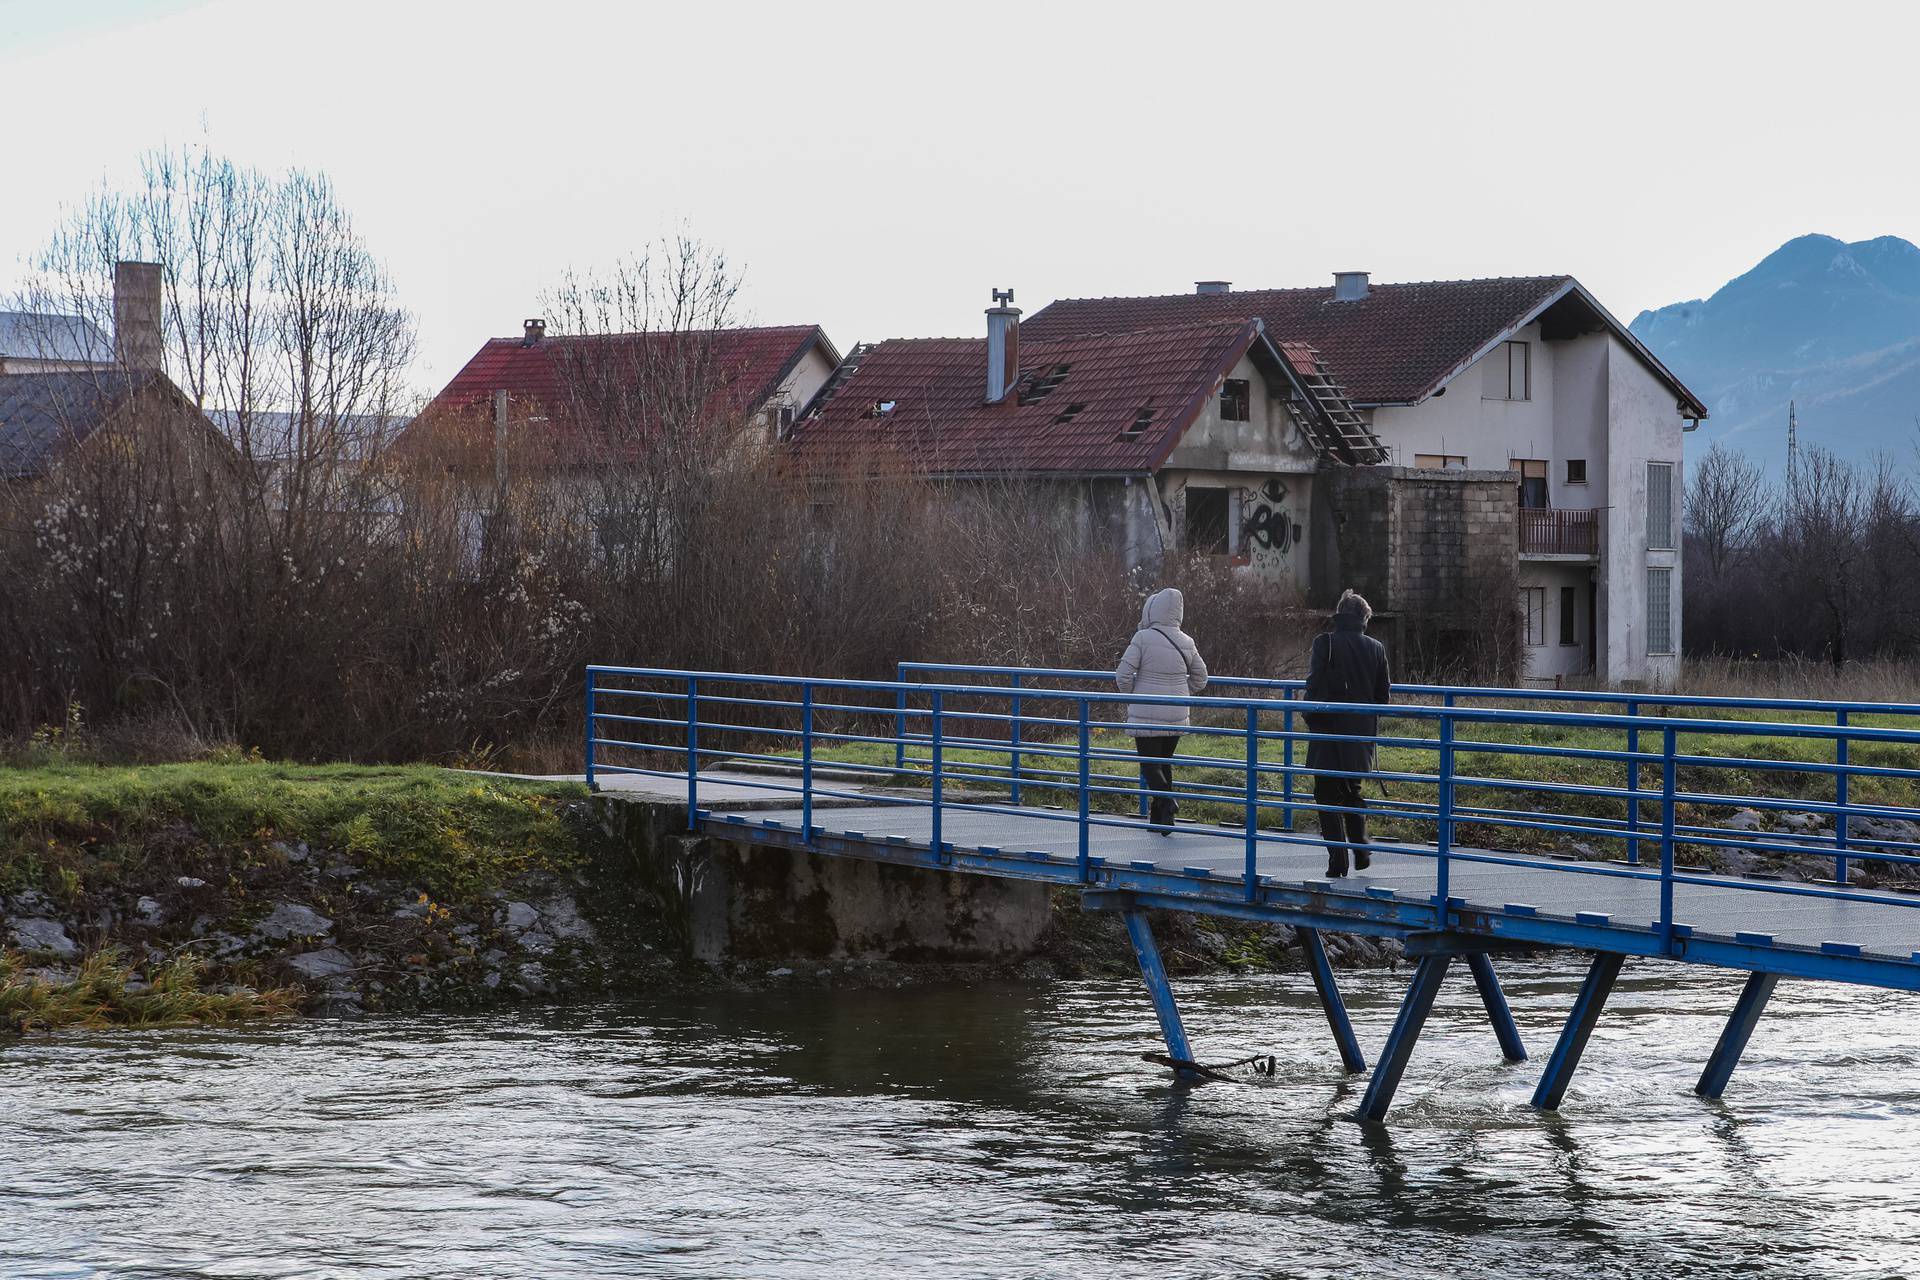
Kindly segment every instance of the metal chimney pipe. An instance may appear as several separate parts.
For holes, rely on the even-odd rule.
[[[1002,401],[1018,379],[1019,366],[1018,345],[1018,321],[1022,311],[1013,305],[1014,291],[1010,288],[1005,290],[995,289],[992,294],[995,305],[987,310],[987,346],[986,401],[993,404]]]

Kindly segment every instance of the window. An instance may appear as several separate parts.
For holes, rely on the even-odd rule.
[[[1530,343],[1510,340],[1493,351],[1483,360],[1484,370],[1483,399],[1494,400],[1525,401],[1530,399]]]
[[[781,404],[776,411],[776,433],[778,439],[785,440],[790,437],[795,420],[796,413],[795,406],[788,404]]]
[[[1559,644],[1563,646],[1573,646],[1577,644],[1576,633],[1576,587],[1563,585],[1560,589]]]
[[[897,405],[897,401],[890,399],[881,399],[875,401],[869,416],[875,418],[885,417],[893,413]]]
[[[1587,472],[1586,459],[1569,459],[1566,463],[1566,483],[1570,485],[1583,485],[1587,483]]]
[[[1672,508],[1672,463],[1651,461],[1648,465],[1647,480],[1647,539],[1649,549],[1672,550],[1674,546]]]
[[[1424,469],[1467,469],[1467,457],[1462,455],[1427,454],[1415,454],[1414,467]]]
[[[1545,587],[1526,587],[1519,590],[1519,605],[1524,616],[1525,642],[1530,646],[1540,646],[1545,644]]]
[[[1190,553],[1205,555],[1228,555],[1229,495],[1225,488],[1204,488],[1189,485],[1185,490],[1185,547]]]
[[[1671,568],[1655,567],[1647,569],[1647,653],[1652,654],[1670,654],[1675,651],[1672,618]]]
[[[1154,416],[1154,411],[1150,406],[1139,409],[1134,419],[1130,425],[1122,430],[1120,434],[1120,439],[1135,439],[1142,435],[1151,424]]]
[[[1519,505],[1524,509],[1544,509],[1550,506],[1548,487],[1548,463],[1543,460],[1532,460],[1516,459],[1510,465],[1521,474]]]
[[[1223,381],[1220,397],[1220,416],[1222,420],[1244,422],[1250,420],[1250,385],[1247,379],[1229,379]]]

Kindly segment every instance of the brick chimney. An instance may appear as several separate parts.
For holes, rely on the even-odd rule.
[[[523,323],[523,340],[522,345],[529,347],[537,345],[544,337],[546,324],[543,318],[527,318]]]
[[[162,269],[159,263],[120,261],[115,264],[113,297],[115,362],[127,371],[160,371],[163,366],[162,309]]]
[[[1222,280],[1204,280],[1195,282],[1195,293],[1200,295],[1227,294],[1231,292],[1231,282]]]
[[[992,295],[995,305],[987,310],[987,346],[986,401],[993,404],[1002,401],[1018,379],[1019,362],[1018,349],[1018,321],[1021,311],[1012,305],[1014,296],[1013,289],[994,289]]]

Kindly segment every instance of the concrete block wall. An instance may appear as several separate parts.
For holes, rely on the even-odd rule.
[[[1345,587],[1361,591],[1381,614],[1450,613],[1465,608],[1476,585],[1508,570],[1516,562],[1517,476],[1509,471],[1442,471],[1400,467],[1333,468],[1320,473],[1316,496],[1326,507],[1329,553],[1316,558],[1314,599],[1328,603]]]

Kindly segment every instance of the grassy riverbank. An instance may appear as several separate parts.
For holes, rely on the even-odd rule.
[[[593,928],[575,904],[579,875],[589,856],[583,787],[479,778],[441,769],[200,762],[135,768],[59,763],[0,770],[0,948],[0,1028],[115,1023],[142,1025],[278,1016],[302,1007],[371,1008],[457,1005],[560,990],[592,963]]]

